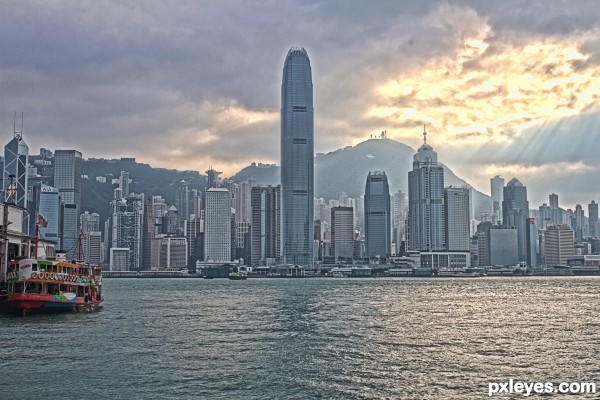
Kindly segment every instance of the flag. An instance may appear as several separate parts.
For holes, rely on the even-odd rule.
[[[48,224],[48,220],[43,217],[44,216],[38,213],[37,222],[38,225],[44,228],[46,228]]]

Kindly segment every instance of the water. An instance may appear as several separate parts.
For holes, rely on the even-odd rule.
[[[26,318],[0,315],[0,399],[88,398],[125,399],[355,399],[385,398],[396,399],[486,399],[489,382],[513,380],[540,382],[596,382],[600,387],[600,277],[543,277],[535,278],[425,279],[251,279],[243,281],[188,279],[104,279],[105,304],[101,312],[82,314],[33,315]]]

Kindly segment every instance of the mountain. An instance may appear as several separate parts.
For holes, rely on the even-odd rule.
[[[402,143],[387,139],[371,139],[356,145],[318,155],[315,159],[315,196],[327,199],[337,199],[343,191],[350,197],[357,197],[364,194],[367,175],[369,171],[382,170],[386,172],[392,193],[400,189],[407,193],[408,171],[412,169],[412,160],[416,150]],[[125,158],[118,160],[92,159],[84,161],[82,165],[83,174],[86,178],[82,180],[82,210],[99,213],[103,222],[111,212],[110,207],[114,186],[110,181],[119,177],[121,171],[128,171],[131,179],[130,192],[162,196],[169,205],[175,204],[176,190],[182,180],[188,182],[189,188],[203,191],[206,187],[206,177],[195,171],[182,171],[152,167],[147,164],[137,163],[134,159]],[[254,177],[259,185],[278,185],[280,178],[280,167],[273,164],[253,163],[237,173],[233,178],[236,183]],[[491,201],[489,196],[474,190],[474,205],[475,215],[479,215],[482,211],[491,209]],[[445,186],[460,186],[468,183],[458,177],[445,165]],[[106,177],[106,183],[97,182],[96,177]]]
[[[134,159],[124,158],[119,160],[91,159],[82,162],[82,173],[84,177],[82,181],[82,211],[99,212],[102,223],[108,218],[111,212],[110,202],[113,197],[113,191],[116,186],[111,183],[113,179],[117,179],[122,171],[129,172],[131,181],[130,186],[130,193],[144,193],[148,195],[161,195],[169,205],[175,204],[176,190],[182,180],[187,181],[190,189],[204,190],[207,184],[206,177],[201,175],[196,171],[182,171],[160,168],[152,168],[149,164],[137,163]],[[107,178],[105,183],[96,181],[97,176]]]
[[[315,159],[315,196],[326,199],[337,199],[343,191],[350,197],[357,197],[364,194],[366,179],[369,171],[381,170],[386,172],[392,193],[400,189],[407,193],[408,189],[408,171],[412,170],[413,156],[417,151],[409,146],[391,139],[370,139],[355,146],[350,146],[322,155],[318,155]],[[275,185],[279,183],[280,170],[278,166],[257,164],[253,163],[236,174],[233,178],[235,182],[243,181],[253,176],[259,185]],[[491,197],[473,189],[474,210],[476,215],[491,208]],[[454,174],[448,167],[442,164],[444,169],[445,186],[460,186],[468,183]]]

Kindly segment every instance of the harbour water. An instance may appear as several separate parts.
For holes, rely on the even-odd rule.
[[[600,277],[559,277],[487,278],[475,279],[440,278],[436,279],[331,279],[251,279],[243,281],[188,279],[105,279],[103,288],[106,299],[103,310],[95,313],[40,315],[24,317],[0,315],[0,398],[5,399],[188,399],[364,399],[377,398],[404,399],[487,399],[488,383],[514,380],[532,382],[600,382]]]

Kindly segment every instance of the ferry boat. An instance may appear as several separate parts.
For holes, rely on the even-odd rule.
[[[94,311],[99,309],[103,300],[101,288],[102,282],[101,267],[87,264],[62,260],[55,261],[29,258],[24,259],[11,261],[7,277],[7,295],[3,304],[4,308],[26,315],[32,312],[45,311]]]

